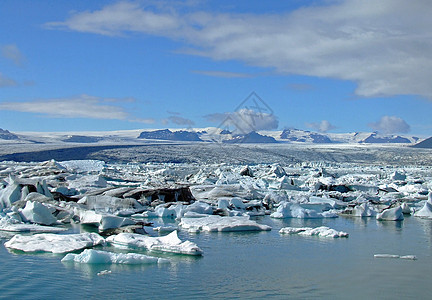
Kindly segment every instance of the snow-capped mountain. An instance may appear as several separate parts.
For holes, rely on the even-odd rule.
[[[197,142],[222,143],[273,143],[316,144],[400,144],[414,145],[422,140],[412,136],[390,135],[382,135],[375,132],[329,133],[321,133],[291,128],[277,131],[254,131],[246,134],[234,132],[224,129],[213,127],[206,128],[168,129],[130,130],[98,132],[26,132],[12,133],[7,130],[0,129],[0,139],[5,143],[45,143],[52,144],[57,143],[80,144],[84,143],[89,144],[138,144],[149,141],[174,141]],[[423,147],[421,142],[419,147]]]

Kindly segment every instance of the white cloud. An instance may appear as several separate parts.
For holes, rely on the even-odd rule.
[[[370,123],[369,126],[374,130],[383,133],[387,134],[400,133],[408,133],[410,130],[410,126],[402,119],[398,117],[394,116],[383,116],[378,122]]]
[[[85,95],[63,99],[58,99],[40,100],[28,102],[6,102],[0,103],[0,110],[4,110],[24,112],[35,113],[45,115],[56,118],[81,118],[100,119],[123,120],[128,120],[136,122],[147,122],[151,120],[147,119],[138,119],[133,117],[121,107],[107,104],[112,102],[113,98],[108,98],[108,101],[102,98]]]
[[[320,121],[322,122],[316,123],[317,122],[311,123],[307,123],[306,126],[310,128],[314,129],[320,132],[326,132],[330,130],[335,129],[336,127],[332,125],[329,121],[325,120]]]
[[[0,73],[0,87],[5,87],[16,86],[17,84],[17,82],[16,81],[12,79],[7,77]]]
[[[4,45],[0,47],[2,56],[10,60],[15,64],[18,66],[20,66],[24,63],[25,59],[24,57],[16,45],[12,44],[7,44],[9,45]]]
[[[432,3],[426,0],[340,0],[338,1],[323,1],[323,4],[300,8],[294,11],[269,14],[260,14],[213,13],[200,11],[184,13],[174,7],[163,9],[122,2],[106,6],[99,11],[76,13],[64,22],[53,22],[46,25],[51,28],[60,28],[106,35],[121,35],[130,32],[136,32],[166,37],[186,43],[189,54],[206,56],[218,60],[239,60],[252,65],[275,69],[282,74],[298,74],[349,80],[357,83],[356,93],[361,96],[380,96],[404,94],[413,94],[432,98],[432,86],[429,80],[432,76],[432,22],[430,15]]]
[[[215,77],[228,78],[248,78],[252,77],[252,75],[245,73],[232,72],[220,71],[212,71],[198,70],[194,70],[193,73],[199,74],[207,76]]]
[[[266,130],[270,130],[278,128],[278,120],[276,116],[272,114],[258,112],[248,109],[244,108],[235,112],[217,113],[211,114],[204,117],[211,122],[218,123],[219,127],[223,128],[228,127],[234,127],[238,133],[248,133],[252,131]]]
[[[162,123],[166,125],[167,124],[170,122],[175,124],[178,125],[182,125],[191,126],[195,125],[194,121],[191,120],[177,115],[173,115],[175,116],[171,116],[166,119],[162,120]]]

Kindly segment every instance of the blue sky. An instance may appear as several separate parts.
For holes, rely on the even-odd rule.
[[[219,125],[219,119],[235,114],[239,104],[252,92],[256,92],[272,111],[259,116],[265,119],[256,129],[274,129],[295,128],[327,132],[379,131],[383,133],[403,133],[427,137],[432,133],[432,25],[430,1],[380,0],[349,0],[235,1],[182,1],[51,1],[1,0],[0,5],[0,128],[16,131],[53,131],[116,130],[150,128],[203,127]]]

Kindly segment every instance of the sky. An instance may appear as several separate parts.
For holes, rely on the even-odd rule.
[[[226,125],[233,127],[248,123],[258,130],[278,130],[293,128],[323,132],[379,132],[385,134],[406,134],[424,137],[432,136],[432,19],[430,15],[432,4],[431,0],[309,0],[229,1],[225,0],[157,1],[95,1],[1,0],[0,5],[0,128],[12,131],[101,131],[155,128],[196,128]]]

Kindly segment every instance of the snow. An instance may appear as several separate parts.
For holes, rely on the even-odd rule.
[[[157,264],[167,263],[171,262],[167,259],[154,257],[141,254],[131,253],[116,253],[99,250],[89,249],[85,249],[82,253],[78,254],[69,253],[60,261],[65,262],[69,262],[89,264],[135,264]],[[108,272],[106,272],[97,275],[103,275],[108,274]]]
[[[282,234],[296,234],[304,236],[316,236],[320,237],[331,238],[348,237],[349,235],[348,233],[341,231],[337,231],[334,229],[329,228],[329,227],[322,226],[320,227],[313,228],[309,227],[302,227],[298,228],[292,227],[285,227],[280,229],[279,233]]]
[[[215,215],[199,218],[182,218],[179,226],[191,232],[198,232],[202,231],[213,232],[217,231],[221,232],[238,231],[266,231],[271,230],[271,227],[267,225],[263,225],[249,219],[249,217],[245,216],[223,217]]]
[[[105,239],[96,233],[65,234],[41,233],[40,234],[26,235],[17,234],[4,244],[7,248],[24,251],[25,252],[41,252],[64,253],[70,252],[99,245],[104,243]]]
[[[165,236],[159,237],[152,237],[138,234],[128,233],[121,233],[117,235],[111,236],[107,238],[107,242],[111,243],[118,246],[125,246],[129,248],[136,249],[145,249],[151,251],[157,251],[174,253],[190,255],[202,255],[203,251],[194,243],[189,241],[182,242],[178,237],[176,230]]]

